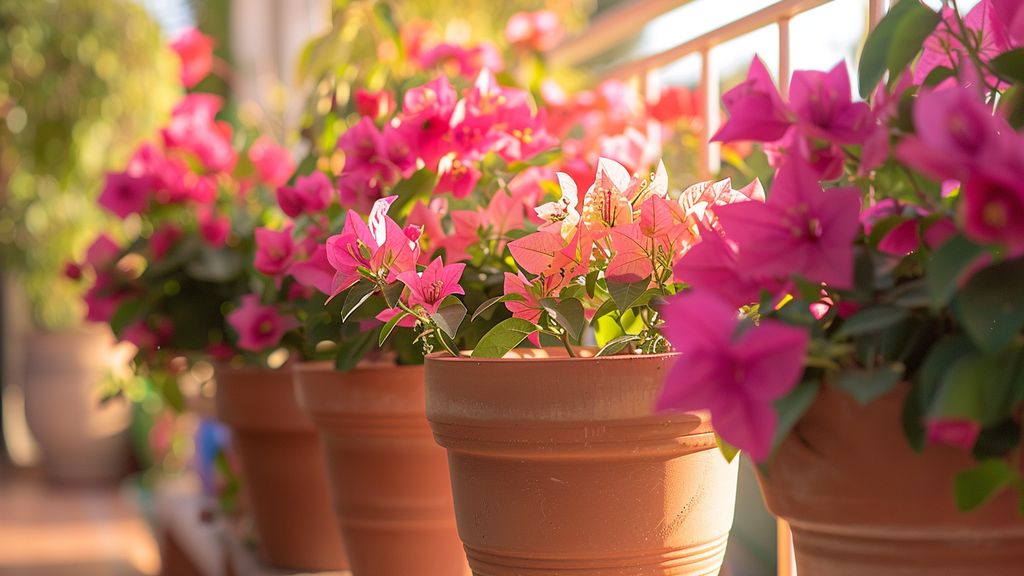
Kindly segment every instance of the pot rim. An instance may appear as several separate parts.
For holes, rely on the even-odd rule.
[[[444,352],[435,352],[425,356],[425,363],[463,363],[468,362],[488,364],[516,364],[524,362],[552,363],[612,362],[645,359],[661,359],[676,358],[681,355],[678,351],[650,354],[636,354],[603,356],[599,357],[591,355],[585,356],[569,357],[564,349],[559,347],[545,347],[543,348],[523,348],[513,349],[509,354],[519,351],[542,351],[548,354],[555,353],[551,356],[507,356],[500,358],[478,358],[470,356],[472,351],[461,351],[459,356],[451,356]],[[596,353],[598,347],[574,347],[576,350],[591,354]]]
[[[292,369],[297,372],[310,373],[326,371],[339,374],[343,374],[355,372],[365,372],[388,371],[399,370],[403,371],[422,370],[423,364],[408,364],[404,365],[391,363],[380,363],[357,366],[351,370],[347,371],[340,371],[335,368],[330,360],[317,360],[315,361],[301,361],[294,364]]]

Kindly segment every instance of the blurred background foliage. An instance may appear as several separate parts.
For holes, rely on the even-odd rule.
[[[23,2],[0,2],[0,132],[0,248],[5,270],[14,271],[26,291],[36,323],[42,328],[62,328],[77,325],[82,316],[78,285],[62,274],[66,262],[80,257],[88,242],[100,232],[114,225],[95,203],[106,169],[122,167],[141,138],[153,135],[180,94],[176,61],[159,29],[143,9],[129,0],[35,0]]]

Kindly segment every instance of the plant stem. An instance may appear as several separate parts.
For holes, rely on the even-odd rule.
[[[568,334],[564,329],[561,334],[561,340],[570,358],[571,357],[577,357],[569,341]]]

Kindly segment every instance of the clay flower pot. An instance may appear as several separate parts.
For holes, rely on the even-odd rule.
[[[43,466],[49,478],[57,483],[78,484],[113,484],[128,473],[131,453],[129,434],[132,412],[131,404],[123,398],[116,398],[101,404],[102,382],[111,372],[123,373],[129,370],[128,363],[132,350],[128,347],[115,345],[114,337],[107,326],[89,325],[77,330],[39,331],[29,334],[26,356],[24,391],[27,424],[40,448]]]
[[[955,474],[974,465],[969,453],[944,446],[929,446],[920,455],[911,449],[901,430],[901,414],[908,387],[904,386],[864,407],[846,393],[826,387],[781,446],[760,480],[769,510],[790,522],[799,573],[817,576],[915,576],[1020,575],[1024,567],[1024,518],[1018,515],[1014,494],[1005,493],[975,512],[960,513],[955,505],[953,485]]]
[[[448,449],[457,520],[471,568],[476,576],[513,576],[564,574],[609,575],[706,575],[719,573],[733,516],[738,468],[719,453],[707,413],[652,414],[652,408],[674,355],[620,356],[601,358],[568,358],[563,350],[514,350],[517,356],[500,359],[453,358],[434,354],[427,359],[427,413],[437,442]]]
[[[338,519],[341,526],[354,576],[461,576],[468,573],[465,556],[456,531],[445,451],[434,444],[425,415],[423,366],[391,366],[361,367],[348,372],[337,372],[327,363],[298,365],[297,369],[299,402],[321,432]]]
[[[276,370],[217,366],[216,371],[217,386],[216,401],[218,417],[230,430],[241,463],[243,482],[248,493],[262,550],[270,563],[283,568],[315,571],[343,569],[348,566],[339,530],[333,517],[324,461],[316,429],[296,404],[292,369]]]

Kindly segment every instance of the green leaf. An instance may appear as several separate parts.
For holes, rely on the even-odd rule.
[[[612,313],[619,311],[614,300],[610,299],[602,303],[602,304],[596,311],[590,322],[592,326],[598,325],[600,319]]]
[[[650,283],[651,278],[649,276],[639,281],[629,283],[607,282],[609,292],[620,312],[624,312],[634,305],[634,304],[646,291]]]
[[[1009,456],[1021,443],[1021,427],[1014,419],[1008,418],[998,425],[982,430],[972,450],[972,454],[976,460],[982,460],[990,458],[1000,458]]]
[[[370,347],[374,341],[378,341],[378,327],[370,330],[356,332],[354,337],[350,339],[345,339],[340,342],[337,348],[337,355],[335,359],[335,366],[338,371],[344,372],[354,369]]]
[[[1024,374],[1020,367],[1024,364],[1024,350],[1018,347],[993,356],[988,356],[975,353],[963,355],[953,364],[945,375],[928,411],[929,417],[964,418],[979,422],[986,427],[996,425],[1011,415],[1015,407],[1012,400]]]
[[[900,364],[888,364],[872,370],[858,368],[845,370],[841,372],[834,382],[836,386],[850,394],[860,405],[866,405],[888,392],[903,379],[904,366]]]
[[[837,338],[854,336],[879,332],[895,325],[909,317],[909,311],[902,307],[883,305],[879,305],[862,310],[844,320],[842,325],[836,334]]]
[[[472,356],[482,358],[500,358],[516,347],[531,334],[540,329],[534,324],[524,319],[512,317],[505,320],[496,325],[483,336],[473,351]]]
[[[974,263],[986,250],[959,235],[952,238],[940,246],[932,255],[926,267],[926,278],[934,309],[938,310],[948,305],[956,291],[959,280],[970,265]]]
[[[524,299],[522,295],[518,294],[506,294],[504,295],[491,298],[483,302],[476,310],[471,317],[471,321],[475,321],[479,316],[497,304],[500,303],[512,301],[523,301]]]
[[[955,72],[951,68],[943,66],[937,66],[929,72],[922,85],[933,87],[954,76]]]
[[[392,188],[390,193],[398,196],[388,212],[396,217],[408,215],[418,200],[427,200],[432,194],[436,180],[436,174],[428,169],[424,168],[419,170],[406,179],[400,181]]]
[[[595,294],[597,283],[600,272],[599,270],[593,270],[586,275],[585,282],[585,287],[586,293],[589,298],[593,298]]]
[[[915,0],[910,0],[895,4],[869,36],[862,52],[858,68],[860,77],[859,90],[862,97],[867,99],[881,80],[887,69],[894,75],[902,71],[914,58],[921,48],[924,41],[941,20],[940,15]]]
[[[1009,81],[1019,83],[1024,82],[1024,48],[1019,48],[1000,55],[993,59],[990,64],[1000,76]]]
[[[1000,263],[987,267],[976,273],[961,290],[958,298],[961,314],[961,320],[967,333],[982,350],[992,353],[1000,351],[1010,344],[1019,334],[1024,324],[1024,260],[1019,259]]]
[[[436,313],[431,314],[431,318],[445,334],[454,339],[459,327],[466,316],[467,310],[463,303],[457,298],[450,296],[444,300]]]
[[[341,310],[342,322],[347,321],[350,316],[361,306],[367,302],[377,289],[376,285],[370,282],[360,281],[348,289],[344,303]]]
[[[596,356],[599,357],[615,355],[625,349],[627,345],[642,340],[638,335],[626,334],[612,339],[608,342],[597,352]]]
[[[397,307],[403,291],[406,286],[401,282],[396,281],[386,286],[381,290],[386,303],[389,308],[393,308]]]
[[[959,510],[963,512],[974,510],[995,496],[1001,491],[1017,481],[1019,477],[1006,461],[998,459],[992,459],[981,462],[973,468],[960,473],[956,476],[954,486],[956,503]]]
[[[400,322],[409,316],[409,312],[401,311],[385,323],[381,330],[378,342],[378,346],[383,346],[386,341],[396,326]]]
[[[774,401],[774,407],[778,415],[778,421],[773,440],[773,451],[785,438],[803,415],[810,407],[817,395],[820,388],[820,383],[813,380],[807,380],[800,383],[786,395]]]
[[[539,302],[544,309],[555,322],[567,332],[572,341],[578,342],[586,323],[582,301],[575,299],[556,300],[551,298],[543,298]]]

